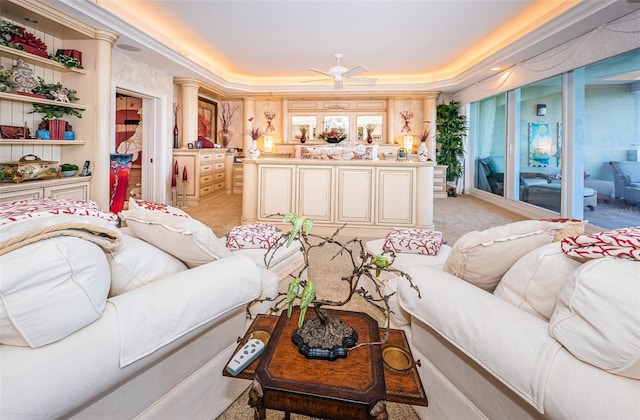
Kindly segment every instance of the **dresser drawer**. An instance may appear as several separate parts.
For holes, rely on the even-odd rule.
[[[215,162],[214,165],[214,171],[218,172],[219,171],[224,171],[224,162]]]
[[[210,184],[211,185],[201,186],[200,189],[200,196],[202,197],[210,194],[214,192],[214,185]]]
[[[226,153],[224,152],[218,152],[214,154],[214,160],[224,160],[225,158]]]
[[[214,171],[214,164],[205,164],[200,166],[200,173],[210,173]]]
[[[215,191],[219,191],[225,189],[225,185],[224,181],[222,182],[221,182],[214,184],[213,190]]]
[[[213,178],[215,183],[222,181],[224,181],[225,177],[225,173],[223,172],[216,172],[218,173],[214,173]]]
[[[213,162],[215,157],[214,153],[210,152],[212,153],[202,153],[201,152],[199,161],[202,163],[209,162]]]
[[[214,180],[214,176],[211,174],[207,175],[204,175],[200,177],[200,184],[202,185],[211,184]]]

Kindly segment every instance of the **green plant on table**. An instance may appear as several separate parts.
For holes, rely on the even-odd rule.
[[[61,171],[72,171],[77,170],[79,169],[78,165],[66,163],[62,164],[60,166]]]
[[[436,126],[437,130],[436,139],[437,144],[436,153],[437,163],[441,165],[447,165],[447,172],[446,179],[448,183],[453,189],[452,195],[456,196],[455,185],[464,172],[463,160],[464,152],[464,140],[467,130],[467,121],[466,116],[462,115],[460,111],[460,104],[454,101],[447,104],[439,104],[436,109],[437,117]]]

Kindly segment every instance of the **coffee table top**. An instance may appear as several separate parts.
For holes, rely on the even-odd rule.
[[[264,391],[264,407],[286,411],[290,411],[317,416],[331,417],[336,414],[336,406],[343,416],[351,409],[353,418],[366,418],[367,414],[378,401],[386,400],[386,390],[380,345],[372,345],[362,346],[349,351],[346,358],[332,361],[313,359],[308,359],[300,353],[290,338],[297,327],[299,309],[296,308],[291,318],[287,318],[285,310],[281,315],[255,371],[255,378]],[[377,322],[367,314],[326,309],[327,315],[339,318],[358,332],[358,343],[379,341],[379,334]],[[290,407],[293,399],[297,400],[296,407]],[[314,312],[310,310],[306,317],[314,317]],[[307,403],[299,403],[302,399]]]

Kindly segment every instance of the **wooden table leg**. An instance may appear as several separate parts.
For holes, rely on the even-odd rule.
[[[266,410],[263,404],[263,398],[264,394],[261,385],[255,380],[254,380],[250,389],[249,394],[249,398],[248,405],[254,409],[254,420],[266,420]]]
[[[382,400],[379,400],[374,406],[370,412],[370,415],[376,420],[388,420],[389,417],[386,408],[386,401]]]

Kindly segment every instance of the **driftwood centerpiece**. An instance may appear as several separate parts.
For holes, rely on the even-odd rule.
[[[282,234],[276,243],[265,253],[265,266],[269,267],[278,249],[298,244],[304,257],[304,264],[297,275],[292,274],[292,280],[288,287],[287,293],[279,293],[275,299],[264,299],[276,301],[270,311],[275,314],[280,312],[284,306],[288,307],[288,317],[292,315],[294,305],[298,300],[300,308],[298,327],[293,333],[292,340],[306,357],[329,360],[347,357],[348,351],[364,345],[383,344],[388,338],[390,327],[390,315],[389,299],[393,294],[384,294],[384,285],[380,276],[382,272],[389,272],[407,280],[420,298],[420,291],[413,283],[409,275],[391,266],[395,258],[395,254],[390,252],[375,256],[367,252],[361,240],[357,238],[345,240],[339,237],[339,233],[345,226],[340,227],[330,236],[322,236],[311,234],[313,222],[310,218],[299,218],[292,212],[283,217],[283,222],[289,222],[293,225],[291,231]],[[317,299],[315,285],[312,279],[301,278],[308,268],[310,251],[314,249],[333,245],[337,250],[329,262],[341,255],[348,255],[352,271],[340,279],[350,286],[345,298],[337,301]],[[322,306],[341,307],[348,303],[355,295],[360,295],[370,304],[382,312],[387,321],[385,335],[379,342],[357,343],[358,336],[357,332],[338,318],[329,317]],[[359,284],[363,277],[367,278],[374,287],[373,294]],[[305,320],[307,310],[311,305],[316,316]]]

